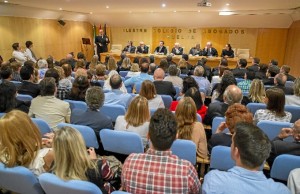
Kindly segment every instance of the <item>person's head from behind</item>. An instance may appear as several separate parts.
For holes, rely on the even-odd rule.
[[[293,87],[294,91],[294,95],[296,96],[300,96],[300,78],[296,78],[294,81],[294,86]]]
[[[153,63],[155,62],[155,59],[154,55],[150,55],[149,58],[150,61],[148,62]]]
[[[278,60],[274,59],[270,60],[270,61],[269,65],[273,65],[278,66]]]
[[[127,122],[127,129],[129,126],[130,125],[135,127],[143,125],[145,122],[149,121],[150,117],[149,107],[148,106],[148,101],[145,97],[141,96],[136,96],[131,102],[125,115],[125,119]]]
[[[86,58],[84,54],[85,53],[79,52],[78,51],[77,58],[78,60],[81,59],[85,60]]]
[[[16,102],[16,86],[12,83],[8,81],[3,81],[0,85],[0,112],[8,112],[15,108]]]
[[[192,137],[193,124],[197,121],[197,116],[196,118],[197,111],[196,106],[194,100],[190,97],[183,97],[179,102],[176,108],[175,114],[177,122],[177,128],[178,138],[182,139],[186,139],[190,140]]]
[[[138,64],[137,63],[133,63],[130,69],[131,72],[139,72],[140,69]]]
[[[252,59],[252,64],[256,64],[259,65],[260,63],[260,59],[256,57]]]
[[[89,88],[90,84],[88,78],[85,76],[78,76],[80,77],[76,77],[72,85],[72,89],[71,90],[70,95],[73,95],[80,98],[80,99],[84,99],[85,97],[86,90]]]
[[[227,58],[221,58],[219,66],[222,67],[220,66],[227,67],[228,67],[228,62]]]
[[[235,128],[235,132],[232,137],[231,151],[231,155],[237,166],[241,166],[242,167],[251,170],[258,170],[259,168],[269,156],[271,149],[271,144],[269,139],[267,135],[259,128],[251,123],[241,122],[236,124]]]
[[[261,63],[260,65],[259,63],[259,71],[265,73],[266,73],[268,69],[268,65],[266,64]]]
[[[163,69],[161,68],[157,68],[154,73],[154,77],[153,75],[154,80],[163,80],[165,76],[165,73]]]
[[[170,65],[168,69],[169,75],[172,76],[177,76],[178,70],[176,66],[177,65]]]
[[[224,93],[223,98],[224,102],[228,104],[229,105],[231,105],[235,103],[241,103],[243,96],[241,89],[235,85],[229,85],[226,89]]]
[[[104,93],[101,87],[93,86],[89,88],[88,88],[86,92],[85,99],[85,101],[90,110],[96,111],[100,109],[103,105],[104,101],[105,98]]]
[[[297,142],[299,142],[300,140],[300,119],[298,119],[294,124],[292,128],[293,132],[292,130],[294,140]]]
[[[167,55],[166,59],[169,64],[172,60],[172,55]]]
[[[59,81],[61,77],[58,71],[58,69],[57,71],[54,67],[53,69],[48,69],[45,74],[45,77],[51,77],[55,79],[55,82],[58,86],[59,82]]]
[[[226,89],[229,85],[237,85],[237,82],[235,78],[232,74],[233,73],[228,73],[230,74],[224,74],[219,85],[217,89],[219,93],[219,97],[220,96],[222,97]]]
[[[182,54],[182,59],[184,59],[187,63],[189,59],[189,56],[186,54]]]
[[[22,64],[18,62],[14,61],[16,62],[12,62],[11,65],[12,71],[16,73],[19,73],[22,66]]]
[[[203,77],[204,73],[204,68],[201,66],[197,66],[194,70],[194,75],[199,77]]]
[[[146,80],[142,82],[141,88],[139,94],[139,95],[144,97],[148,100],[154,99],[155,98],[157,93],[156,94],[156,89],[152,81],[148,80]]]
[[[273,87],[274,88],[268,88],[270,89],[266,90],[266,95],[265,102],[267,105],[267,109],[273,112],[278,116],[281,117],[285,116],[284,108],[285,104],[285,94],[283,90],[282,89]]]
[[[251,80],[251,82],[254,78],[255,80],[255,72],[253,71],[246,71],[244,78],[245,80],[248,79],[246,80]]]
[[[181,94],[185,94],[188,89],[192,87],[194,87],[199,88],[198,84],[193,77],[188,76],[184,78],[183,79],[183,87],[181,92],[183,93]]]
[[[235,125],[240,122],[254,123],[253,122],[253,116],[251,112],[247,109],[247,107],[239,103],[236,103],[228,107],[227,111],[225,113],[225,119],[226,125],[229,130],[231,134],[233,134],[235,129]]]
[[[39,84],[40,88],[40,92],[41,96],[51,96],[55,95],[56,91],[56,83],[54,78],[52,77],[46,77],[42,80],[41,80]]]
[[[89,158],[86,148],[84,140],[82,136],[79,131],[69,126],[65,126],[55,132],[55,135],[53,139],[53,148],[55,161],[54,163],[53,170],[58,177],[64,180],[69,180],[73,179],[82,180],[87,180],[86,173],[88,169],[94,168],[94,164],[92,162]]]
[[[246,68],[247,64],[247,60],[245,59],[239,59],[239,66],[242,68]]]
[[[11,80],[12,78],[12,74],[13,72],[10,64],[6,64],[8,65],[2,65],[0,69],[0,77],[5,80]]]
[[[5,163],[6,167],[23,166],[28,167],[35,158],[36,157],[36,153],[41,147],[42,142],[41,141],[41,137],[40,132],[36,125],[32,121],[30,117],[25,113],[21,111],[17,110],[12,110],[4,115],[0,120],[0,134],[1,132],[0,140],[1,144],[0,149],[1,156],[0,158],[0,162]]]
[[[67,77],[71,76],[72,72],[72,68],[70,64],[66,63],[67,64],[63,64],[62,67],[64,73],[64,77],[67,78]]]
[[[285,86],[285,84],[287,80],[287,76],[283,73],[279,73],[275,76],[274,80],[274,84],[280,86]]]
[[[110,72],[112,70],[116,70],[117,69],[117,65],[115,59],[112,57],[110,57],[107,64],[107,68]]]
[[[121,67],[126,69],[129,68],[131,63],[130,58],[127,57],[123,59],[123,63],[122,61]]]
[[[165,71],[169,70],[167,69],[168,67],[168,63],[166,59],[163,59],[160,61],[159,68],[161,68]]]
[[[268,67],[267,74],[267,76],[270,77],[275,77],[276,75],[277,74],[278,74],[280,70],[277,66],[271,65]]]
[[[44,69],[48,68],[48,64],[46,60],[44,59],[40,59],[40,61],[39,59],[37,63],[39,68],[40,69]]]
[[[170,149],[172,144],[176,138],[177,128],[177,124],[176,119],[174,115],[170,110],[163,108],[159,108],[153,115],[151,118],[149,128],[149,137],[151,142],[151,146],[156,150],[161,151],[165,151]]]
[[[106,66],[102,64],[98,64],[97,66],[96,64],[96,75],[99,76],[105,76],[106,72]]]
[[[116,74],[115,74],[111,76],[110,79],[110,84],[112,89],[120,89],[122,85],[122,80],[120,75]]]
[[[190,97],[194,100],[196,107],[197,110],[201,109],[201,108],[203,104],[203,103],[202,99],[201,94],[198,88],[194,87],[189,88],[185,93],[184,96],[186,97]]]
[[[26,41],[25,44],[26,48],[30,49],[33,45],[33,42],[31,41]]]
[[[258,79],[254,79],[251,83],[249,93],[249,97],[252,101],[253,102],[257,102],[262,103],[264,102],[264,98],[266,95],[266,94],[263,82],[262,81]]]
[[[181,69],[186,69],[187,68],[187,64],[185,59],[181,58],[183,59],[180,59],[178,63],[178,67]]]
[[[148,73],[149,69],[149,63],[142,63],[140,69],[142,74],[143,73]]]
[[[32,81],[34,78],[34,68],[32,66],[28,65],[24,65],[23,67],[22,65],[20,72],[20,76],[22,79],[23,80],[29,81],[30,80]]]
[[[13,43],[12,46],[13,50],[18,51],[20,48],[19,43]]]
[[[229,70],[229,68],[224,66],[220,66],[219,69],[219,77],[222,77],[223,76],[225,71]]]

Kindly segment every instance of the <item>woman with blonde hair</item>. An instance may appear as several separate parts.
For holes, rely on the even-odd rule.
[[[131,67],[129,72],[128,72],[126,76],[129,77],[131,77],[135,76],[140,75],[140,69],[138,64],[137,63],[133,63]]]
[[[242,102],[245,106],[246,105],[249,103],[264,103],[264,99],[266,95],[266,94],[263,82],[262,81],[258,79],[254,79],[251,84],[248,96],[244,97]]]
[[[91,70],[95,70],[95,69],[98,64],[98,59],[99,61],[98,55],[94,55],[91,60],[90,64],[89,65],[89,69]]]
[[[144,148],[147,144],[147,137],[149,126],[150,114],[148,104],[148,102],[146,98],[142,96],[136,96],[132,101],[130,104],[125,116],[118,116],[116,120],[115,126],[115,130],[134,132],[140,135],[143,141]]]
[[[198,123],[196,113],[197,111],[196,106],[194,100],[190,97],[183,97],[179,102],[176,109],[175,114],[178,128],[177,129],[177,135],[178,139],[182,139],[191,140],[196,144],[197,150],[197,157],[203,158],[203,159],[207,158],[208,153],[207,148],[207,143],[206,136],[203,125],[199,122]]]
[[[117,65],[115,59],[112,57],[111,57],[108,59],[107,68],[108,71],[117,70]]]
[[[91,182],[95,184],[100,188],[103,193],[108,193],[105,189],[105,181],[110,181],[113,177],[113,175],[110,168],[108,163],[104,160],[97,160],[97,157],[95,151],[92,147],[87,150],[85,144],[84,140],[82,136],[79,131],[70,127],[66,126],[56,131],[53,140],[53,148],[55,159],[53,168],[53,172],[60,178],[64,180],[82,180]]]
[[[122,71],[129,71],[131,66],[131,63],[130,58],[126,57],[127,58],[124,58],[119,70]]]
[[[106,75],[106,66],[102,64],[98,64],[98,66],[97,64],[95,68],[96,70],[96,79],[99,80],[105,80],[109,77]]]
[[[187,64],[186,60],[182,58],[182,59],[179,60],[178,65],[179,68],[181,72],[181,74],[188,74],[189,72],[188,67],[187,69]]]
[[[41,174],[50,170],[53,159],[53,151],[49,148],[43,148],[42,142],[42,138],[39,130],[26,113],[18,110],[12,110],[4,115],[0,120],[0,156],[0,162],[4,163],[7,167],[23,166],[27,168],[33,172],[37,176]]]
[[[152,81],[148,80],[144,80],[146,81],[143,81],[141,87],[139,95],[144,97],[148,100],[148,104],[150,110],[151,109],[165,108],[164,103],[161,96],[156,94],[156,89]]]

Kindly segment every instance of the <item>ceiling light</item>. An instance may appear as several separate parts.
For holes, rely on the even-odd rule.
[[[59,10],[64,10],[61,8],[59,8]]]
[[[108,9],[109,7],[107,4],[106,8]]]
[[[164,3],[163,2],[162,7],[166,7],[166,4]]]
[[[132,12],[133,11],[129,11],[130,15]]]
[[[4,3],[9,3],[7,2],[9,1],[5,0]]]
[[[91,14],[93,14],[93,12],[88,12]]]
[[[200,12],[200,10],[197,11]]]
[[[227,3],[226,2],[226,6],[229,6],[231,4]]]
[[[224,16],[233,15],[234,13],[235,12],[227,11],[220,11],[219,14],[220,15]]]
[[[176,10],[172,11],[175,13],[176,13]]]

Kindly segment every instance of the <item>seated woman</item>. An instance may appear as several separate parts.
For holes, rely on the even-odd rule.
[[[188,97],[184,97],[179,101],[175,114],[178,128],[177,129],[177,135],[178,139],[184,139],[191,140],[196,144],[197,150],[197,157],[203,158],[203,159],[207,158],[208,154],[207,147],[207,143],[206,134],[203,125],[199,122],[197,122],[196,111],[196,107],[195,103],[192,98]]]
[[[294,95],[286,95],[286,105],[291,105],[300,106],[300,78],[296,78],[294,81],[294,85],[293,87],[294,91]]]
[[[53,150],[55,158],[54,163],[53,169],[53,173],[60,178],[64,180],[79,180],[88,181],[93,183],[99,187],[103,193],[109,193],[105,188],[105,181],[109,181],[113,178],[113,174],[106,160],[98,160],[95,152],[94,148],[89,148],[87,151],[84,140],[81,134],[77,130],[67,126],[66,126],[56,131],[53,140]]]
[[[123,61],[120,67],[119,66],[119,71],[129,71],[131,66],[131,63],[130,58],[126,57],[123,59]]]
[[[86,90],[90,87],[90,83],[87,77],[85,76],[78,76],[80,77],[76,77],[73,84],[70,92],[69,95],[68,99],[71,100],[81,101],[85,101],[85,96]]]
[[[37,176],[41,174],[50,170],[52,164],[53,158],[53,151],[49,148],[43,148],[42,143],[42,138],[39,130],[26,113],[18,110],[14,110],[5,114],[0,120],[0,143],[0,154],[1,152],[0,162],[4,163],[8,167],[23,166],[27,168],[33,172]]]
[[[99,65],[96,65],[96,79],[99,80],[105,80],[109,77],[106,75],[106,69],[105,65],[101,64],[97,64]]]
[[[189,74],[189,71],[186,60],[182,58],[182,59],[179,60],[178,65],[179,68],[181,72],[181,74],[187,74],[185,75]]]
[[[232,48],[230,44],[226,44],[224,49],[222,51],[221,57],[230,58],[234,58],[234,50],[233,52]]]
[[[202,97],[200,92],[197,87],[194,87],[190,88],[185,92],[184,97],[191,97],[194,101],[196,106],[197,112],[201,117],[203,121],[204,119],[206,114],[207,108],[203,103]],[[171,104],[170,109],[171,111],[175,111],[179,102],[180,101],[173,101]]]
[[[139,95],[145,97],[148,101],[148,105],[150,110],[152,109],[165,108],[164,103],[161,96],[156,94],[156,89],[152,81],[148,80],[144,80],[146,81],[143,81],[141,87]]]
[[[134,132],[140,135],[143,141],[143,144],[145,148],[147,144],[147,137],[149,126],[150,114],[149,109],[148,102],[146,98],[142,96],[136,96],[132,101],[130,104],[125,116],[118,116],[116,120],[115,126],[115,130],[127,131]]]
[[[285,95],[283,90],[279,88],[271,88],[266,91],[266,95],[265,102],[267,106],[266,109],[261,109],[257,110],[254,116],[254,122],[256,125],[259,121],[264,120],[272,121],[289,122],[291,121],[292,116],[290,112],[284,111],[285,101]]]
[[[66,63],[67,64],[62,65],[63,73],[62,79],[59,80],[59,86],[61,87],[72,88],[72,83],[74,82],[74,78],[71,76],[72,72],[72,68],[71,65]]]
[[[135,76],[140,75],[140,71],[139,66],[137,63],[133,63],[131,67],[129,72],[127,73],[126,77],[131,77]]]
[[[3,81],[0,85],[0,113],[5,113],[10,111],[14,109],[17,109],[22,111],[26,113],[28,113],[31,102],[29,101],[26,102],[18,100],[16,97],[17,94],[16,87],[13,83],[7,81]]]
[[[223,74],[220,84],[218,84],[215,90],[213,88],[213,93],[212,95],[211,102],[220,101],[218,102],[223,102],[223,95],[226,89],[229,85],[237,85],[237,82],[231,71],[224,71],[227,73]]]
[[[231,147],[231,142],[232,136],[234,133],[236,123],[241,122],[245,122],[252,123],[253,121],[253,117],[251,112],[244,105],[237,103],[235,103],[228,108],[225,114],[225,122],[222,122],[217,129],[215,134],[212,135],[211,138],[208,143],[208,150],[210,154],[212,149],[212,148],[219,145]],[[223,131],[227,128],[229,129],[229,133],[223,133]]]
[[[249,103],[263,103],[265,98],[266,94],[263,82],[262,81],[258,79],[254,79],[251,84],[248,96],[244,96],[242,102],[242,104],[247,105]]]

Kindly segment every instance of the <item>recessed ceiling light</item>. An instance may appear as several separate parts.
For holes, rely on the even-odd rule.
[[[197,11],[200,12],[200,10]]]
[[[226,2],[226,6],[229,6],[231,4],[227,3]]]
[[[129,11],[130,15],[132,12],[133,11]]]
[[[233,13],[235,12],[227,11],[221,11],[220,10],[219,15],[223,16],[227,16],[235,14]]]
[[[108,9],[109,7],[107,4],[106,8]]]
[[[172,11],[175,13],[176,13],[176,10]]]
[[[62,10],[62,8],[59,8],[59,10]]]
[[[4,3],[9,3],[7,2],[9,1],[5,0]]]
[[[93,12],[88,12],[91,14],[93,14]]]
[[[164,3],[163,2],[162,7],[166,7],[166,4]]]

